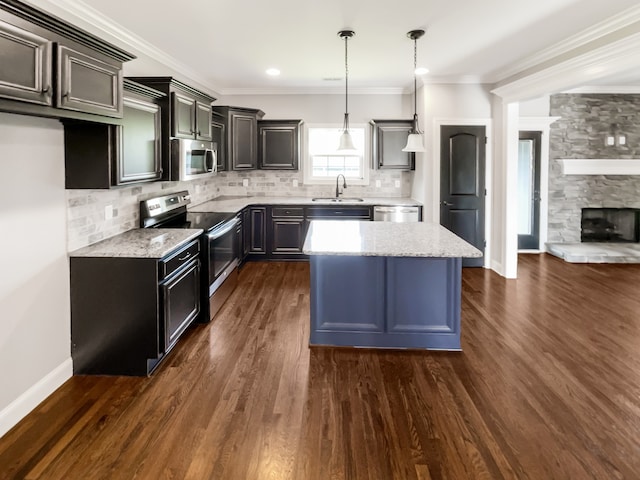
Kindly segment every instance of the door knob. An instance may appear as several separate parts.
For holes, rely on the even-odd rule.
[[[452,206],[455,205],[446,201],[442,201],[441,204],[445,206]]]

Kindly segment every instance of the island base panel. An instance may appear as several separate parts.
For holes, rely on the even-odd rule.
[[[311,321],[310,344],[314,345],[409,349],[461,350],[460,340],[461,258],[372,257],[319,255],[311,257]]]

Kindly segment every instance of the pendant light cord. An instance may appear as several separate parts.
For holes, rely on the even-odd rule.
[[[349,128],[348,100],[348,40],[348,36],[344,36],[345,44],[345,112],[344,127],[344,131],[348,132]]]
[[[414,133],[418,134],[422,133],[419,128],[417,110],[417,76],[416,72],[417,66],[417,38],[414,37],[414,70],[413,74],[414,78]]]

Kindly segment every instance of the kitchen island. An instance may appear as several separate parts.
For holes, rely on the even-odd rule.
[[[311,273],[311,322],[310,345],[323,345],[386,348],[412,348],[450,350],[460,350],[461,257],[482,257],[482,252],[438,224],[343,221],[312,221],[303,248],[304,253],[310,255]]]

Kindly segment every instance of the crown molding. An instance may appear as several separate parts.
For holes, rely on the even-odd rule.
[[[222,89],[220,93],[224,96],[247,95],[344,95],[345,91],[343,86],[339,87],[289,87],[249,88],[234,88]],[[351,87],[349,90],[349,95],[396,95],[413,93],[413,88],[409,89],[398,87]]]
[[[609,77],[614,74],[629,71],[629,65],[640,65],[640,31],[576,56],[549,66],[525,76],[499,84],[491,92],[501,97],[506,102],[519,101],[538,97],[545,94],[558,92],[576,86]]]
[[[640,4],[624,10],[615,15],[584,30],[566,39],[536,53],[522,60],[510,63],[507,67],[492,72],[489,77],[492,79],[492,84],[513,76],[517,74],[558,57],[606,36],[614,33],[631,26],[636,23],[640,22]]]
[[[158,62],[172,70],[179,75],[197,83],[215,97],[219,95],[219,89],[196,71],[181,62],[172,56],[148,42],[129,30],[118,24],[109,18],[80,0],[26,0],[26,2],[36,7],[44,9],[69,21],[70,15],[74,17],[74,22],[80,20],[90,32],[102,38],[107,38],[115,44],[123,48],[131,50],[139,57],[146,57]]]

